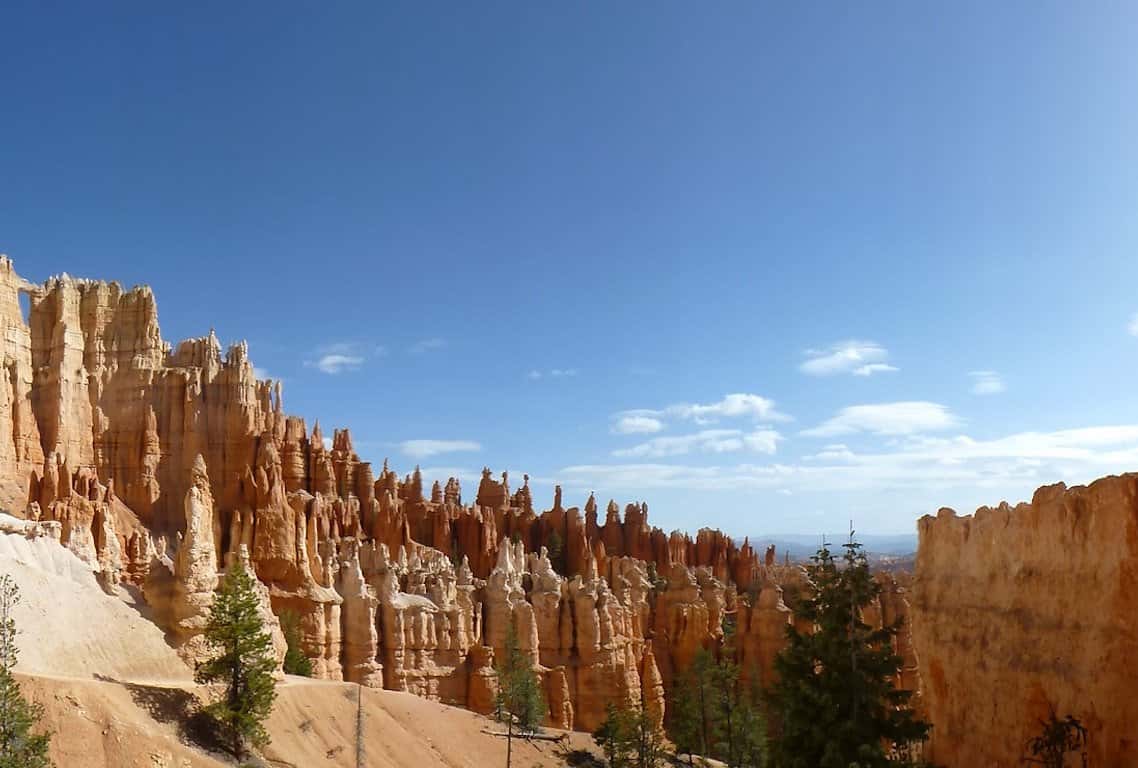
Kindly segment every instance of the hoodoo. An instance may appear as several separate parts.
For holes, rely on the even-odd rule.
[[[701,529],[695,538],[649,526],[647,505],[608,503],[602,522],[593,496],[581,507],[564,508],[559,487],[549,510],[536,511],[527,478],[513,491],[510,476],[485,469],[471,504],[456,478],[423,478],[418,468],[401,478],[385,461],[378,473],[357,455],[348,429],[336,429],[327,448],[320,427],[285,414],[280,383],[256,379],[244,342],[223,352],[215,333],[171,345],[161,337],[153,291],[61,275],[37,286],[19,277],[10,259],[0,259],[0,321],[4,327],[4,385],[0,389],[0,502],[19,516],[61,524],[60,542],[95,569],[109,590],[122,581],[141,587],[156,619],[186,658],[200,656],[198,639],[219,573],[237,558],[247,556],[275,615],[289,610],[299,617],[303,647],[319,677],[408,692],[485,712],[492,708],[495,655],[501,653],[508,621],[543,677],[550,725],[593,730],[610,701],[641,702],[659,723],[677,670],[721,636],[724,616],[736,616],[748,660],[767,677],[789,615],[780,598],[778,566],[718,531]],[[750,606],[738,595],[753,588],[762,599]],[[28,298],[30,317],[21,315],[20,293]]]

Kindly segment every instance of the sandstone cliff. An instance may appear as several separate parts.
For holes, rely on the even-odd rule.
[[[202,623],[220,573],[238,558],[247,558],[263,587],[266,612],[280,644],[273,613],[295,612],[317,676],[382,687],[489,712],[495,691],[493,664],[511,621],[543,678],[552,726],[595,728],[610,700],[642,705],[660,722],[672,681],[698,648],[719,642],[725,615],[739,613],[746,639],[742,651],[764,677],[780,644],[788,614],[767,568],[747,542],[739,545],[719,531],[700,530],[695,538],[649,526],[647,504],[607,504],[602,520],[591,495],[582,507],[564,507],[559,488],[549,509],[536,511],[526,476],[515,490],[507,473],[496,480],[487,468],[471,501],[454,477],[427,487],[418,469],[401,477],[384,463],[378,472],[356,454],[349,431],[335,430],[329,448],[319,427],[284,413],[280,383],[256,380],[244,343],[223,350],[214,333],[172,345],[162,339],[151,289],[61,276],[36,286],[18,277],[10,260],[0,256],[0,321],[4,329],[3,379],[0,383],[0,502],[16,514],[53,527],[60,542],[97,573],[104,590],[116,591],[123,582],[141,587],[157,619],[186,659],[197,655]],[[765,583],[760,601],[750,607],[736,592]],[[26,320],[19,304],[22,293],[30,306]]]
[[[1118,766],[1138,764],[1138,701],[1135,697],[1134,643],[1138,628],[1134,599],[1138,586],[1138,474],[1103,478],[1086,487],[1067,488],[1061,484],[1038,489],[1030,504],[979,509],[973,516],[959,517],[949,508],[921,519],[912,604],[912,634],[924,687],[923,703],[934,726],[930,749],[936,762],[950,766],[1019,766],[1027,739],[1039,732],[1039,721],[1053,708],[1060,717],[1071,713],[1089,728],[1089,765]]]

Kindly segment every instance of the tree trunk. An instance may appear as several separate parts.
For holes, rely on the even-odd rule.
[[[512,724],[513,718],[507,711],[507,720],[508,724],[507,737],[507,764],[506,768],[511,768],[512,748]]]

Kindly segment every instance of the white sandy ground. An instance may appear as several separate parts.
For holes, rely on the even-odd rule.
[[[13,575],[24,598],[16,613],[20,634],[19,680],[26,695],[45,706],[45,724],[54,732],[51,755],[58,768],[202,768],[234,765],[223,756],[195,746],[185,732],[188,717],[201,690],[193,685],[190,670],[166,643],[162,632],[145,618],[129,593],[118,599],[102,592],[88,567],[49,538],[30,540],[20,535],[0,534],[0,572]],[[267,727],[273,740],[263,753],[271,766],[299,768],[357,768],[357,719],[364,744],[359,765],[371,768],[479,768],[505,765],[505,739],[482,733],[494,726],[484,717],[408,694],[360,688],[354,685],[289,677],[278,686],[278,698]],[[514,741],[514,768],[551,768],[565,765],[564,749],[593,748],[586,734],[570,733],[564,746],[544,741]],[[357,696],[363,716],[357,718]]]
[[[11,575],[20,589],[21,599],[15,610],[20,652],[17,669],[22,672],[85,677],[102,676],[127,679],[169,680],[190,680],[192,673],[165,641],[163,632],[143,615],[145,608],[138,593],[123,589],[120,597],[110,596],[101,589],[89,567],[68,550],[46,536],[30,540],[22,535],[4,534],[0,536],[0,572]]]

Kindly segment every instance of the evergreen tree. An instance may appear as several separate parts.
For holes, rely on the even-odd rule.
[[[217,650],[217,655],[197,665],[195,679],[200,684],[221,683],[225,685],[224,695],[203,710],[225,731],[235,756],[242,757],[250,746],[259,747],[269,742],[269,737],[263,725],[271,712],[275,696],[273,673],[276,665],[271,637],[261,618],[253,578],[240,561],[236,561],[229,569],[215,597],[204,635],[209,645]]]
[[[312,662],[304,653],[302,648],[299,623],[299,618],[294,611],[283,611],[280,617],[281,628],[286,642],[287,648],[283,663],[283,671],[288,674],[308,677],[312,677]]]
[[[512,741],[515,725],[520,733],[529,733],[538,729],[546,710],[542,688],[531,658],[520,650],[515,623],[511,620],[507,633],[504,654],[497,667],[498,689],[496,704],[499,719],[505,718],[507,722],[507,768],[510,768],[512,756]]]
[[[735,738],[737,765],[749,768],[767,768],[770,764],[770,758],[766,722],[756,689],[751,688],[738,704],[735,720],[737,730]]]
[[[632,741],[634,751],[636,768],[658,768],[664,757],[664,743],[663,734],[642,706],[633,715],[631,722],[633,728]]]
[[[606,704],[606,716],[599,727],[593,732],[593,738],[602,749],[610,768],[630,768],[629,756],[633,749],[633,724],[627,708],[619,708],[611,701]]]
[[[712,697],[711,714],[713,739],[710,752],[712,756],[725,762],[729,768],[761,768],[765,763],[767,750],[765,724],[754,687],[743,680],[740,668],[736,661],[735,628],[733,617],[729,617],[724,626],[725,633],[718,660],[710,671]],[[753,674],[751,680],[757,679]]]
[[[900,629],[900,622],[876,630],[862,621],[862,611],[878,597],[881,589],[870,573],[868,562],[852,532],[840,565],[825,544],[806,567],[808,587],[795,609],[799,619],[814,626],[813,633],[801,633],[792,625],[787,627],[787,645],[774,662],[778,679],[771,693],[781,721],[777,747],[781,768],[876,768],[900,763],[889,756],[891,747],[905,748],[928,737],[929,725],[917,718],[909,705],[912,692],[896,688],[893,679],[902,664],[891,643]]]
[[[693,755],[708,756],[712,739],[713,721],[712,704],[714,696],[713,681],[714,659],[708,651],[700,648],[687,670],[683,671],[673,689],[673,700],[669,712],[669,733],[675,746],[676,755],[687,755],[689,764],[693,764]]]
[[[52,764],[48,756],[50,733],[33,733],[33,729],[44,715],[42,706],[27,701],[22,695],[13,672],[17,660],[16,629],[12,611],[20,600],[19,589],[10,576],[6,574],[0,577],[0,768],[51,768]]]
[[[606,706],[606,718],[593,734],[593,738],[602,749],[611,768],[658,768],[662,759],[664,751],[662,735],[648,714],[642,707],[618,706],[610,701]]]

